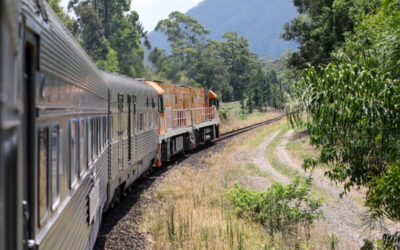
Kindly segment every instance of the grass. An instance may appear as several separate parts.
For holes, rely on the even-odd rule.
[[[146,209],[144,230],[151,233],[153,237],[152,249],[262,249],[270,241],[264,228],[254,223],[237,218],[234,211],[225,195],[226,189],[232,187],[234,180],[245,184],[248,168],[242,164],[236,163],[232,157],[232,153],[238,149],[238,144],[230,143],[224,151],[220,154],[212,156],[206,160],[207,167],[203,169],[184,167],[172,170],[162,186],[148,198],[157,201],[158,206],[152,206]]]
[[[222,120],[221,127],[221,133],[225,133],[257,123],[258,123],[280,116],[281,114],[277,112],[271,111],[265,112],[261,112],[256,110],[248,114],[246,110],[241,109],[239,102],[231,102],[229,103],[222,103],[220,109],[220,118],[222,118],[224,113],[227,118]]]
[[[149,192],[145,194],[146,198],[153,201],[149,206],[144,208],[144,223],[142,230],[148,233],[151,243],[150,249],[294,249],[329,249],[330,244],[328,236],[332,234],[328,227],[318,223],[311,232],[311,238],[307,241],[303,231],[291,239],[286,235],[276,235],[273,239],[269,236],[267,228],[250,220],[237,217],[235,211],[226,195],[226,191],[233,187],[233,183],[237,182],[244,187],[251,187],[256,177],[260,176],[266,180],[268,186],[273,180],[256,165],[250,162],[240,162],[235,158],[239,153],[246,152],[262,142],[265,138],[273,132],[283,128],[279,137],[289,130],[289,126],[283,122],[276,125],[260,128],[240,136],[229,142],[223,150],[217,154],[210,155],[200,161],[207,166],[203,168],[196,168],[192,166],[184,166],[172,169],[155,192]],[[278,138],[273,145],[279,145]]]
[[[268,146],[266,150],[267,157],[274,168],[282,174],[291,178],[293,178],[298,175],[300,175],[301,174],[297,171],[286,165],[281,162],[275,152],[281,140],[283,135],[287,133],[290,129],[290,125],[287,123],[285,123],[279,133],[271,142]]]
[[[268,180],[270,180],[270,175],[269,175],[265,172],[260,169],[260,167],[253,163],[247,163],[245,166],[248,171],[250,175],[254,176],[258,176],[266,178]]]
[[[292,157],[294,159],[298,162],[302,162],[306,159],[318,159],[319,153],[319,151],[311,145],[310,144],[310,139],[308,134],[307,134],[305,129],[299,129],[301,130],[296,130],[296,134],[293,139],[289,141],[289,142],[286,146],[286,148],[288,152]],[[317,167],[327,169],[333,169],[335,165],[331,164],[321,164]]]

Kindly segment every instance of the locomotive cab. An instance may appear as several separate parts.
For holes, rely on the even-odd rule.
[[[209,90],[208,99],[208,101],[209,107],[213,107],[214,105],[218,110],[219,108],[219,101],[218,97],[213,91]]]

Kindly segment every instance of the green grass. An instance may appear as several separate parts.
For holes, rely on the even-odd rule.
[[[272,167],[282,174],[292,179],[297,176],[301,176],[305,174],[300,172],[286,165],[280,161],[278,155],[276,154],[276,150],[281,140],[283,135],[287,133],[291,128],[290,124],[286,123],[281,127],[281,131],[279,133],[272,141],[268,146],[266,150],[267,157]],[[318,186],[313,183],[312,186],[312,190],[317,193],[318,197],[324,198],[332,195],[326,191],[326,190]],[[303,145],[295,144],[290,147],[301,148]]]
[[[272,141],[268,146],[266,150],[266,153],[269,160],[272,166],[278,171],[282,174],[288,177],[293,178],[300,174],[299,172],[282,163],[279,159],[275,152],[281,140],[283,135],[289,131],[291,129],[289,124],[286,123],[281,129],[279,133]]]
[[[249,138],[244,141],[244,144],[252,147],[256,147],[260,145],[260,144],[264,142],[265,138],[274,132],[278,131],[282,125],[281,123],[275,123],[277,124],[272,124],[266,127],[264,127],[258,130],[258,132],[253,136],[249,136]]]
[[[257,176],[265,177],[266,178],[270,178],[270,176],[265,172],[260,169],[259,166],[253,163],[247,163],[245,166],[248,171],[250,175]]]
[[[222,110],[226,110],[228,113],[228,117],[234,117],[234,118],[247,120],[248,119],[255,119],[263,116],[264,114],[265,116],[265,112],[261,112],[257,110],[255,110],[251,113],[247,113],[249,112],[247,110],[243,110],[242,111],[241,106],[239,101],[234,101],[236,102],[221,103],[220,108]]]
[[[317,159],[319,154],[319,152],[309,144],[309,136],[307,136],[291,141],[286,145],[286,149],[291,153],[297,158],[301,160],[310,159]],[[317,167],[327,169],[333,169],[335,165],[331,164],[321,164]]]

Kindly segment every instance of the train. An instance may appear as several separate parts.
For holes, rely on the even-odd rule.
[[[99,70],[74,37],[62,23],[45,0],[0,0],[0,194],[0,249],[90,249],[94,247],[104,211],[113,207],[124,193],[151,167],[161,167],[170,161],[175,155],[182,154],[219,137],[218,96],[210,90],[132,78]]]

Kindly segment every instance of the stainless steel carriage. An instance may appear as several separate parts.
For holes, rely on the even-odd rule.
[[[95,242],[103,208],[106,203],[106,194],[108,178],[108,84],[104,81],[101,73],[73,37],[63,25],[45,1],[26,0],[20,1],[1,1],[2,14],[1,63],[1,140],[1,155],[0,160],[1,182],[0,209],[1,217],[0,225],[1,249],[19,249],[26,247],[41,249],[91,249]],[[2,36],[7,35],[8,39]]]
[[[137,80],[124,76],[116,74],[103,72],[105,77],[110,87],[109,100],[110,112],[109,116],[110,126],[110,156],[108,199],[111,206],[115,200],[119,200],[120,195],[151,166],[157,154],[158,132],[158,97],[155,91],[141,80]]]

